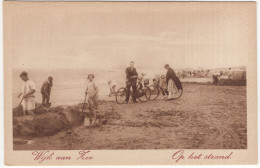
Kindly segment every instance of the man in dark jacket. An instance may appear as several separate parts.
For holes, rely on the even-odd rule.
[[[49,76],[47,80],[43,83],[41,90],[42,98],[42,104],[47,103],[45,104],[49,104],[50,96],[51,92],[51,88],[53,84],[53,77]]]
[[[166,76],[166,80],[167,86],[170,79],[172,79],[178,90],[182,90],[182,88],[183,90],[182,85],[179,79],[176,75],[173,69],[167,64],[163,67],[167,70]]]
[[[126,103],[128,103],[130,95],[130,90],[131,86],[133,90],[133,94],[132,96],[133,102],[137,102],[136,99],[136,90],[137,88],[136,83],[138,75],[138,74],[135,67],[134,68],[134,63],[132,60],[130,63],[130,67],[126,68],[126,77],[127,81],[126,82],[127,88],[126,99]]]

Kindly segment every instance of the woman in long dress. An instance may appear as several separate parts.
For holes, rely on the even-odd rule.
[[[168,94],[168,99],[172,99],[173,97],[174,92],[175,88],[175,86],[177,87],[178,91],[183,89],[182,86],[182,85],[179,79],[176,75],[173,69],[167,64],[163,67],[167,70],[166,77],[166,81],[168,88],[169,96]]]

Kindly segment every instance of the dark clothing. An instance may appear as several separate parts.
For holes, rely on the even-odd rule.
[[[161,91],[163,95],[164,96],[169,94],[167,90],[168,89],[164,89],[160,87],[158,87]]]
[[[136,70],[136,68],[134,68],[132,69],[131,67],[127,67],[129,68],[126,68],[126,77],[128,82],[136,82],[137,80],[137,78],[131,78],[134,76],[138,76],[138,74]]]
[[[131,86],[133,91],[132,98],[134,103],[136,100],[136,93],[137,87],[135,82],[131,83],[128,83],[127,86],[126,101],[127,103],[129,100],[130,96],[130,92]]]
[[[219,81],[218,76],[214,75],[213,76],[213,84],[216,85],[217,85]]]
[[[133,91],[132,98],[135,103],[136,99],[136,92],[137,88],[136,84],[137,78],[131,78],[134,76],[138,76],[138,74],[136,70],[136,68],[133,68],[130,67],[126,68],[126,75],[127,83],[126,81],[127,86],[126,101],[127,102],[129,101],[130,93],[131,86]]]
[[[183,90],[182,85],[179,79],[176,75],[174,71],[170,66],[167,71],[166,77],[166,81],[167,85],[168,83],[171,78],[174,82],[178,90],[182,90],[182,88]]]
[[[49,104],[50,97],[47,96],[42,93],[41,92],[42,96],[42,101],[43,105],[44,103]]]
[[[42,103],[49,103],[51,90],[52,84],[50,82],[46,81],[45,81],[42,86],[41,90],[42,98]]]

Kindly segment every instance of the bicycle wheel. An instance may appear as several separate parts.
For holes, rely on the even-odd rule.
[[[172,99],[176,99],[175,100],[181,97],[183,93],[183,90],[182,89],[180,90],[179,91],[174,83],[174,89],[172,97]]]
[[[154,85],[150,85],[152,86],[149,86],[149,88],[151,92],[150,100],[154,100],[158,98],[159,94],[160,93],[159,88]]]
[[[116,93],[116,101],[118,104],[122,104],[125,103],[126,99],[126,90],[127,92],[126,88],[123,87],[119,89]]]
[[[138,97],[138,100],[142,102],[146,102],[150,99],[151,95],[151,89],[150,91],[149,87],[147,87],[141,90],[142,94],[141,92],[142,95]],[[140,94],[139,92],[138,94]]]

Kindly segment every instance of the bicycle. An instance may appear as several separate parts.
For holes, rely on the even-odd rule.
[[[136,97],[139,101],[144,102],[148,102],[146,101],[150,100],[151,92],[148,86],[144,85],[139,81],[135,83],[137,83],[137,84]],[[127,101],[126,100],[127,87],[121,87],[121,89],[120,87],[116,93],[116,102],[119,104],[123,104]],[[130,89],[130,96],[133,97],[133,93]]]
[[[149,86],[149,88],[151,91],[150,101],[151,100],[156,100],[158,97],[160,93],[161,91],[162,93],[162,89],[157,85],[156,85],[152,84],[154,85]],[[173,96],[175,96],[170,99],[174,100],[179,99],[182,95],[183,94],[183,90],[182,89],[180,90],[179,91],[174,83],[174,89]]]

